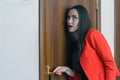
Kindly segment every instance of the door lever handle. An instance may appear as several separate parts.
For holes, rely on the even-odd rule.
[[[54,75],[54,74],[51,70],[51,66],[49,65],[45,66],[47,67],[47,74],[50,75]]]
[[[49,65],[45,66],[47,67],[47,70],[48,80],[51,80],[51,76],[55,74],[51,71],[51,66]]]

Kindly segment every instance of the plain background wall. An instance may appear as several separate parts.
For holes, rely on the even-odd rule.
[[[38,0],[0,0],[0,80],[38,80],[39,78],[39,51],[38,49],[39,45],[38,40],[39,36],[38,23]]]
[[[112,51],[114,57],[114,0],[101,0],[101,31],[104,35],[108,42]]]

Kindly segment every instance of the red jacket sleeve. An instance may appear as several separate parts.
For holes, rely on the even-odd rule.
[[[98,55],[101,59],[103,62],[105,66],[105,77],[106,79],[104,80],[115,80],[115,78],[119,73],[116,65],[113,57],[109,46],[105,38],[104,37],[99,31],[95,30],[94,33],[93,31],[89,37],[89,40],[91,44],[92,47],[97,51]]]
[[[68,80],[81,80],[81,75],[78,73],[74,71],[74,77],[69,77],[71,76],[67,77],[70,79]]]

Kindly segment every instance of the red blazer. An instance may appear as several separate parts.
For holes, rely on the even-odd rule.
[[[89,80],[115,80],[116,78],[116,76],[120,76],[120,74],[117,67],[113,57],[109,46],[106,40],[102,34],[98,31],[94,29],[91,29],[87,34],[85,40],[85,46],[83,51],[81,55],[79,61],[80,59],[80,63],[85,73]],[[80,75],[78,72],[77,74],[74,70],[74,77],[72,78],[69,77],[69,80],[81,80]]]

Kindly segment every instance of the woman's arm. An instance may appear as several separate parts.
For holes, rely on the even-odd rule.
[[[66,73],[68,76],[69,80],[81,80],[81,78],[80,74],[74,71],[68,67],[66,66],[59,66],[55,68],[53,72],[53,73],[58,75],[62,75],[62,73]]]
[[[66,73],[68,76],[73,77],[74,75],[74,74],[73,70],[66,66],[59,66],[55,68],[53,72],[54,73],[58,75],[62,75],[62,73]]]

